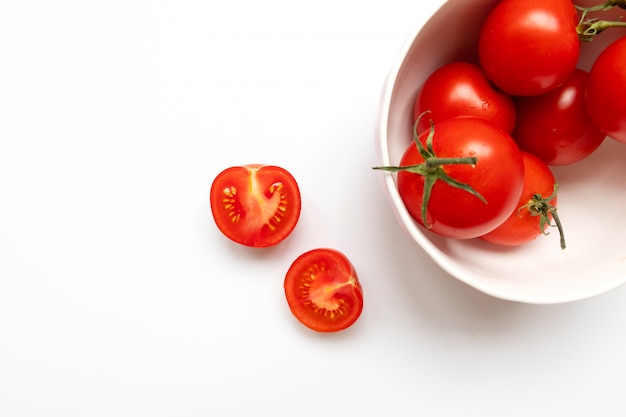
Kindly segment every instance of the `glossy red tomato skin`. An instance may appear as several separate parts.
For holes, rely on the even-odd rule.
[[[354,267],[346,255],[337,250],[328,248],[316,248],[302,254],[290,265],[284,281],[284,289],[287,302],[291,312],[298,321],[307,327],[318,332],[336,332],[346,329],[356,322],[363,310],[363,290]]]
[[[456,180],[470,185],[487,200],[487,205],[472,194],[439,181],[434,185],[427,209],[426,221],[432,232],[447,237],[461,239],[474,238],[485,234],[494,229],[506,219],[516,207],[524,182],[524,171],[521,153],[515,142],[507,133],[482,119],[470,117],[458,117],[445,120],[435,125],[433,144],[434,153],[439,157],[477,157],[478,161],[475,165],[444,165],[444,171]],[[423,226],[421,211],[423,198],[424,176],[400,170],[397,177],[399,193],[410,215]],[[424,161],[415,144],[411,143],[406,149],[400,162],[400,166],[419,164]],[[425,131],[418,138],[424,144],[429,131]]]
[[[626,108],[624,101],[626,94],[626,36],[617,39],[606,47],[597,57],[590,70],[586,94],[586,107],[592,121],[596,127],[610,137],[620,142],[626,143]]]
[[[479,37],[478,51],[480,64],[491,81],[504,92],[513,95],[525,96],[542,94],[559,86],[568,78],[576,66],[580,52],[580,43],[576,29],[578,18],[573,2],[569,0],[501,0],[491,11],[482,25]]]
[[[517,123],[513,133],[513,137],[521,149],[534,154],[551,166],[560,166],[569,165],[585,158],[591,154],[602,144],[606,135],[595,127],[587,113],[585,101],[585,94],[589,73],[581,69],[576,69],[568,80],[556,89],[541,95],[529,97],[520,97],[516,99],[517,117]]]
[[[546,163],[536,156],[528,152],[522,151],[525,171],[525,178],[524,187],[520,198],[517,207],[506,221],[495,229],[487,234],[480,237],[482,240],[504,246],[519,246],[536,239],[543,232],[540,227],[540,216],[530,216],[526,209],[517,210],[530,201],[535,193],[539,193],[545,198],[551,196],[554,191],[555,177]],[[549,202],[556,207],[557,201],[557,196]]]
[[[418,126],[418,132],[429,129],[429,119],[436,123],[455,116],[472,116],[485,119],[509,133],[513,130],[515,123],[515,107],[511,96],[495,90],[480,67],[468,62],[452,62],[437,69],[427,78],[418,92],[414,105],[414,122],[424,111],[429,111],[427,117],[422,117]]]
[[[212,214],[218,228],[226,237],[242,245],[253,247],[267,247],[276,245],[289,236],[298,222],[301,210],[301,196],[297,182],[290,172],[279,166],[257,164],[230,167],[219,173],[213,181],[210,192],[210,201]]]

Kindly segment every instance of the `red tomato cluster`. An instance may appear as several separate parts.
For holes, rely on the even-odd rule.
[[[396,172],[399,192],[410,215],[427,229],[442,236],[462,239],[477,238],[500,245],[517,246],[533,240],[553,225],[559,230],[561,247],[565,248],[563,229],[556,211],[558,185],[550,167],[568,165],[581,161],[595,151],[607,136],[626,144],[626,109],[621,100],[626,94],[626,36],[614,42],[601,52],[589,71],[579,68],[581,42],[587,42],[608,27],[625,25],[621,22],[609,22],[587,17],[589,13],[603,11],[614,6],[626,8],[626,0],[617,0],[586,8],[577,6],[570,0],[500,0],[488,14],[479,30],[476,62],[451,62],[435,70],[424,82],[417,93],[413,108],[414,140],[408,147],[397,166],[376,168]]]
[[[253,164],[227,168],[217,175],[212,184],[210,192],[210,202],[212,214],[217,227],[228,239],[245,246],[259,248],[275,246],[285,240],[295,228],[301,212],[301,195],[296,179],[285,168],[270,165]],[[304,253],[295,260],[287,270],[283,285],[286,299],[290,310],[297,320],[312,330],[323,332],[337,332],[351,326],[359,317],[363,308],[362,288],[353,265],[343,253],[330,248],[317,248]]]

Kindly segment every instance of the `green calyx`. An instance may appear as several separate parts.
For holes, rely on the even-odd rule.
[[[608,21],[595,18],[587,18],[588,13],[595,12],[604,12],[616,6],[622,9],[626,9],[626,0],[608,0],[603,3],[592,7],[583,7],[575,5],[575,7],[581,14],[579,22],[576,28],[576,31],[580,40],[584,42],[591,42],[596,36],[605,30],[612,27],[626,27],[626,22],[622,21]]]
[[[521,206],[518,210],[518,214],[525,209],[526,209],[530,216],[540,216],[540,230],[545,235],[550,234],[544,230],[548,227],[557,227],[560,235],[560,243],[561,249],[565,249],[566,247],[565,239],[562,225],[558,216],[556,206],[552,205],[551,201],[557,196],[558,184],[555,182],[553,192],[550,196],[544,198],[541,194],[537,193],[533,194],[532,198],[526,204]],[[554,219],[555,225],[552,224],[551,219]]]
[[[427,228],[432,227],[427,222],[427,208],[432,192],[433,187],[437,181],[442,181],[449,185],[463,190],[479,198],[483,203],[487,204],[487,200],[468,184],[460,182],[449,175],[444,171],[443,166],[454,164],[465,164],[474,166],[479,160],[475,157],[447,157],[441,158],[436,155],[433,149],[433,139],[435,135],[435,126],[431,119],[430,124],[429,133],[426,140],[426,148],[421,142],[417,133],[417,126],[422,117],[429,112],[424,112],[417,119],[413,127],[413,136],[414,142],[420,154],[424,160],[424,163],[407,166],[387,166],[375,167],[372,169],[394,172],[404,171],[423,176],[424,180],[421,213],[422,223]]]
[[[599,34],[605,30],[612,27],[626,27],[626,22],[618,21],[607,21],[595,19],[591,19],[582,21],[578,24],[577,28],[577,32],[580,40],[584,42],[590,42]]]
[[[599,11],[606,11],[616,6],[623,9],[626,9],[626,0],[607,0],[602,3],[595,6],[587,7],[577,5],[573,5],[576,9],[584,13],[594,12]]]

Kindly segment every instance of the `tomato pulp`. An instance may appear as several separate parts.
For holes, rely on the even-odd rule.
[[[320,332],[336,332],[345,329],[353,324],[359,317],[363,308],[363,299],[362,288],[353,265],[345,255],[337,250],[325,248],[317,248],[309,251],[301,255],[293,262],[285,276],[284,285],[285,294],[290,310],[297,320],[310,329]]]
[[[277,166],[254,164],[227,168],[215,177],[210,192],[210,201],[213,217],[218,228],[225,236],[240,244],[253,247],[266,247],[276,245],[285,239],[294,229],[298,221],[301,209],[301,198],[298,185],[294,177],[286,170]]]

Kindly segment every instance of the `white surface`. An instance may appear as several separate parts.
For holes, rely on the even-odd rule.
[[[0,2],[0,416],[258,416],[262,415],[457,416],[618,416],[626,409],[622,383],[626,368],[626,287],[585,301],[549,306],[518,304],[489,297],[447,275],[424,254],[395,221],[375,170],[374,134],[380,93],[385,77],[408,34],[436,8],[437,2],[282,1],[278,2],[176,0],[90,2],[65,0]],[[293,235],[277,248],[256,251],[237,246],[220,235],[209,214],[208,190],[214,175],[229,165],[253,162],[281,164],[299,179],[304,200],[302,217]],[[348,254],[358,270],[364,288],[365,308],[359,321],[343,334],[319,335],[302,328],[290,315],[282,291],[283,274],[298,254],[317,246],[331,246]]]

